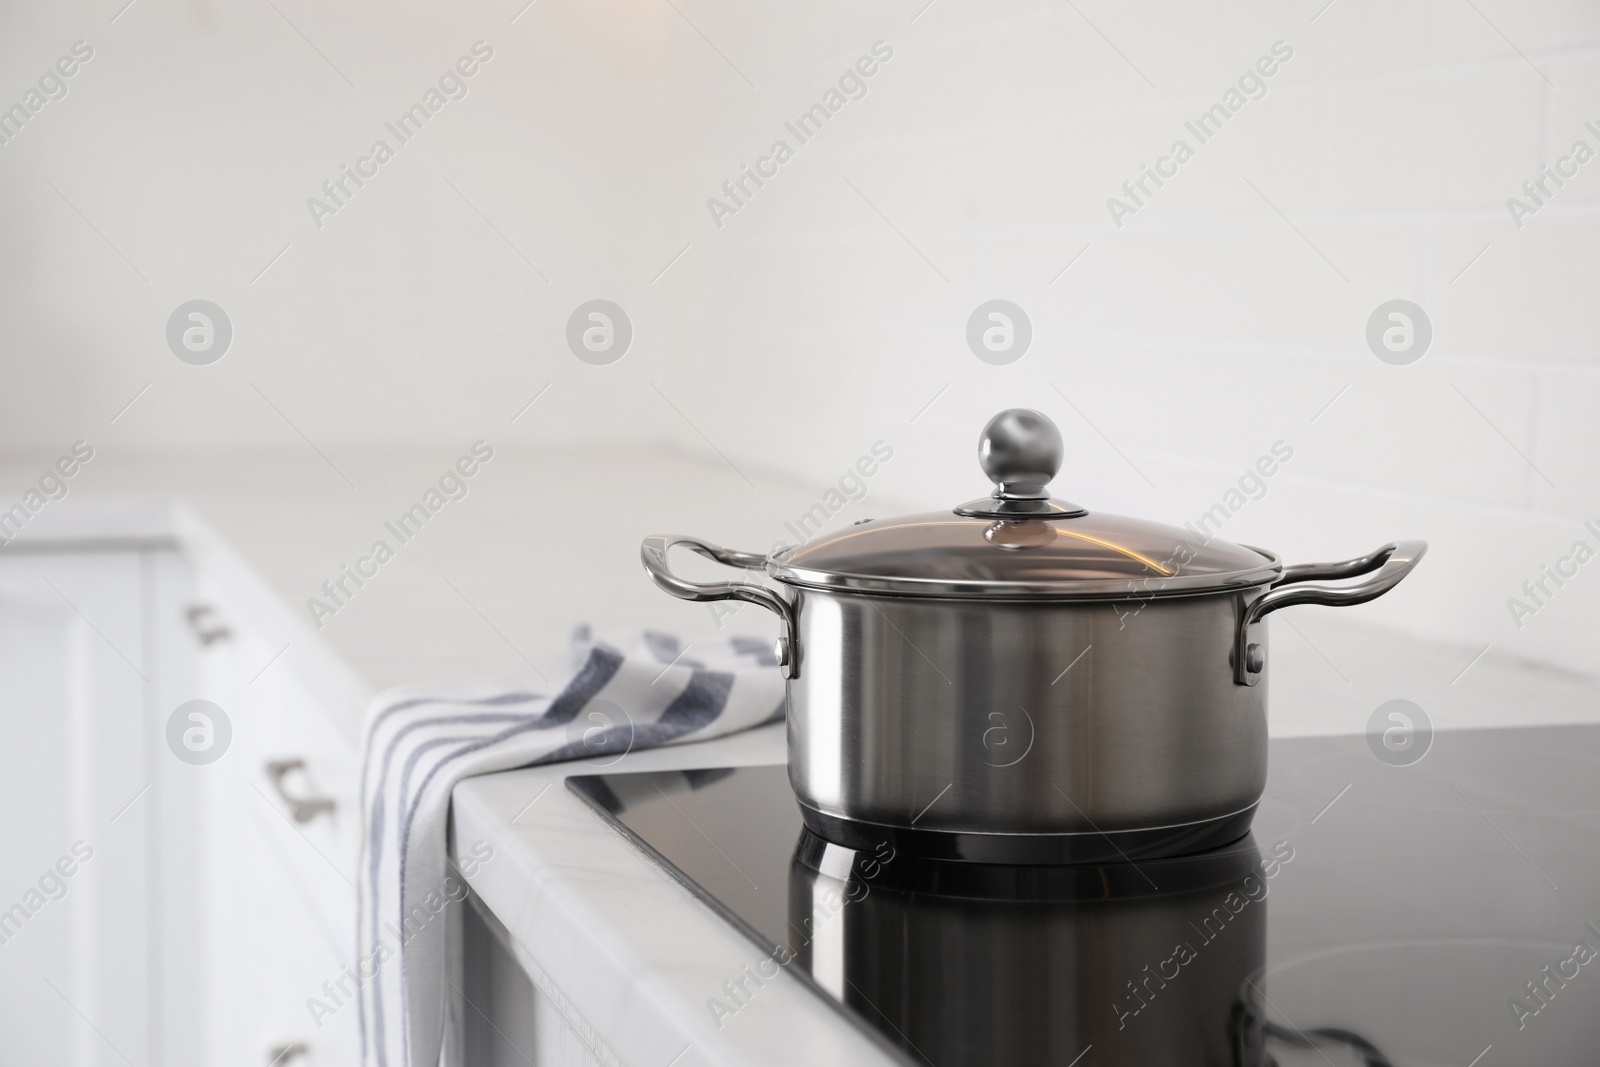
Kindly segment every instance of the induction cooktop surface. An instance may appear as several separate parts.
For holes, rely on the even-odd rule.
[[[753,964],[707,995],[707,1007],[725,1026],[782,969],[801,979],[905,1062],[948,1067],[970,1064],[1173,1064],[1490,1067],[1600,1063],[1600,726],[1440,732],[1422,759],[1405,763],[1362,737],[1273,740],[1268,788],[1249,836],[1203,855],[1125,864],[1033,868],[929,862],[884,845],[852,852],[805,831],[783,765],[579,776],[568,784],[759,947]]]

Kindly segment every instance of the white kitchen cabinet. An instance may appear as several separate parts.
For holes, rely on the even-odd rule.
[[[451,1009],[459,1017],[464,1061],[468,1067],[613,1067],[620,1062],[588,1025],[577,1019],[558,991],[540,989],[529,975],[502,924],[485,910],[481,902],[475,899],[459,913],[460,980],[452,995]]]
[[[141,541],[11,545],[0,551],[0,798],[8,814],[0,834],[0,1062],[74,1065],[302,1067],[357,1063],[357,1017],[354,1002],[317,1021],[307,1006],[354,961],[357,760],[354,747],[302,682],[244,605],[227,604],[171,538]],[[219,705],[231,725],[230,745],[217,761],[198,766],[178,759],[167,744],[167,719],[180,704],[196,698]]]
[[[4,737],[0,800],[10,817],[0,824],[0,848],[9,877],[0,888],[0,934],[0,1045],[8,1062],[86,1065],[181,1062],[190,1041],[185,1029],[169,1030],[161,1008],[166,981],[187,988],[193,960],[192,916],[180,914],[184,887],[175,887],[159,856],[183,852],[184,819],[164,826],[164,814],[179,805],[163,775],[162,710],[185,667],[182,642],[162,642],[155,619],[182,595],[185,577],[177,554],[158,546],[101,551],[27,551],[11,545],[0,559],[0,736]]]

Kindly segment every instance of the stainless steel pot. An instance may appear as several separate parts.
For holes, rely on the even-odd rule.
[[[790,777],[807,824],[821,836],[853,848],[870,848],[885,840],[922,855],[1003,863],[1095,862],[1193,852],[1238,838],[1247,830],[1266,778],[1267,614],[1297,604],[1350,605],[1373,599],[1396,585],[1423,557],[1425,542],[1399,540],[1350,561],[1284,567],[1275,554],[1143,520],[1093,513],[1047,494],[1063,453],[1059,431],[1041,412],[1013,408],[991,419],[980,439],[980,463],[996,484],[993,495],[948,511],[862,523],[767,556],[730,551],[689,537],[652,536],[641,546],[644,566],[661,589],[689,601],[736,599],[763,605],[783,620],[776,653],[788,679]],[[666,554],[678,544],[729,566],[764,570],[786,594],[751,580],[696,584],[670,573]],[[1371,574],[1352,585],[1319,584]]]

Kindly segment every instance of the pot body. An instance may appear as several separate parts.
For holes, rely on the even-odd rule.
[[[1242,614],[1265,587],[1202,595],[1116,602],[964,601],[794,589],[795,660],[789,686],[788,744],[790,779],[811,829],[842,844],[863,848],[886,838],[925,854],[997,862],[1046,862],[1148,857],[1209,847],[1242,836],[1264,787],[1267,767],[1266,685],[1237,685],[1232,661]],[[1249,635],[1265,661],[1266,628],[1256,624]]]
[[[808,826],[825,839],[861,851],[885,843],[927,857],[1007,864],[1112,862],[1196,852],[1235,840],[1247,831],[1266,777],[1266,615],[1294,604],[1356,605],[1383,595],[1413,570],[1428,548],[1423,541],[1397,540],[1352,560],[1282,566],[1272,553],[1237,545],[1208,559],[1183,546],[1184,531],[1115,518],[1077,527],[1078,518],[972,521],[982,512],[963,506],[953,519],[941,513],[849,529],[808,547],[760,557],[681,536],[651,535],[641,546],[641,561],[659,587],[687,601],[740,600],[768,607],[784,624],[777,655],[789,684],[789,775]],[[753,581],[694,583],[671,573],[666,553],[678,544],[731,567],[757,568],[789,588],[786,596]]]

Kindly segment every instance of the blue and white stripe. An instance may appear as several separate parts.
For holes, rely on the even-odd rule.
[[[626,754],[629,750],[716,737],[781,719],[785,708],[784,683],[768,643],[742,637],[685,648],[672,636],[647,632],[630,654],[591,639],[586,628],[574,635],[576,670],[563,685],[511,688],[462,687],[449,690],[393,690],[375,699],[367,714],[361,787],[363,825],[359,870],[358,945],[359,1005],[363,1067],[452,1067],[456,1053],[446,980],[446,922],[430,920],[442,911],[449,799],[455,783],[469,776],[564,760]]]

